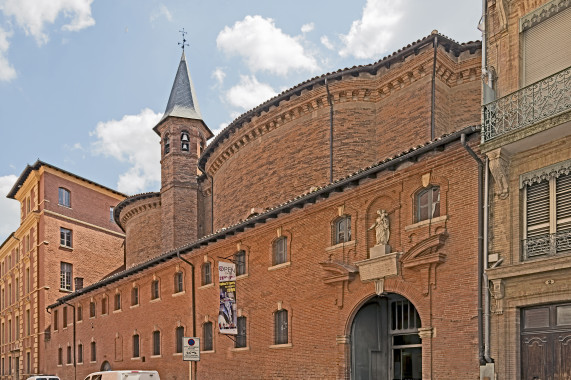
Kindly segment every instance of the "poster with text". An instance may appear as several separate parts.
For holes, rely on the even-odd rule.
[[[220,300],[220,304],[218,320],[218,325],[220,333],[237,335],[236,292],[236,268],[235,263],[219,262],[218,266],[219,272]]]

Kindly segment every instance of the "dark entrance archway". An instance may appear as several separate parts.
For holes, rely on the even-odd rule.
[[[111,371],[112,369],[112,368],[109,362],[108,361],[104,361],[101,366],[101,371]]]
[[[375,297],[361,307],[355,316],[351,329],[351,371],[353,380],[386,380],[390,379],[399,380],[420,380],[422,376],[422,346],[418,331],[421,326],[421,321],[417,311],[413,304],[404,297],[394,294],[381,297]]]

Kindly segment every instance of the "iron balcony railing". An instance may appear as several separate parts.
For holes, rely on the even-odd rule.
[[[497,137],[534,124],[571,109],[571,66],[561,71],[483,106],[484,122],[482,136],[482,143],[487,142]]]
[[[523,248],[522,261],[550,256],[567,254],[571,254],[571,229],[570,229],[547,235],[543,235],[523,240]]]

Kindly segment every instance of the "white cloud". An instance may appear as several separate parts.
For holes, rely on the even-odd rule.
[[[5,55],[10,45],[8,38],[11,37],[12,33],[6,31],[0,27],[0,81],[10,81],[16,77],[16,72],[12,65],[10,64]]]
[[[216,79],[218,85],[222,85],[226,74],[221,68],[217,68],[213,71],[212,76],[212,77]]]
[[[171,23],[173,18],[171,13],[169,10],[165,5],[161,3],[160,6],[151,13],[150,20],[152,22],[156,21],[157,19],[161,17],[165,17]]]
[[[301,32],[305,34],[306,33],[310,32],[314,30],[315,26],[313,22],[306,24],[304,24],[301,28]]]
[[[0,176],[0,210],[3,210],[0,213],[0,244],[7,238],[9,234],[13,232],[18,228],[20,217],[19,202],[15,200],[6,198],[6,196],[16,182],[18,177],[15,175],[8,175],[4,176]]]
[[[118,190],[130,194],[146,191],[160,183],[160,139],[152,129],[158,122],[162,115],[146,108],[136,115],[125,115],[120,121],[114,120],[98,123],[94,131],[89,134],[97,139],[93,144],[92,149],[93,153],[111,157],[123,163],[128,163],[130,167],[127,172],[120,175],[118,182]]]
[[[254,108],[263,102],[269,99],[277,94],[270,85],[258,81],[255,76],[248,76],[240,75],[240,83],[229,89],[226,93],[226,100],[232,105],[247,110]]]
[[[320,39],[320,41],[327,49],[332,50],[334,49],[334,47],[332,43],[330,41],[328,37],[324,35]]]
[[[314,57],[306,51],[300,41],[303,41],[301,37],[293,37],[284,33],[280,28],[276,27],[273,19],[257,16],[247,16],[241,21],[236,22],[231,28],[227,26],[218,34],[216,42],[219,49],[230,55],[241,55],[252,72],[265,71],[280,75],[285,75],[291,70],[300,70],[315,71],[319,69],[318,65]]]
[[[387,0],[368,0],[363,10],[362,18],[353,22],[348,34],[339,36],[344,45],[339,54],[344,57],[351,55],[357,58],[366,59],[377,57],[381,54],[387,51],[388,44],[393,36],[394,32],[394,28],[402,16],[401,7],[403,1]]]
[[[0,0],[0,10],[8,17],[13,17],[18,25],[29,35],[33,36],[40,45],[48,41],[48,36],[44,30],[46,24],[54,24],[59,15],[62,14],[64,18],[69,20],[69,23],[63,25],[61,30],[72,31],[77,31],[96,24],[91,14],[91,4],[93,0],[51,0],[47,1],[29,0]]]

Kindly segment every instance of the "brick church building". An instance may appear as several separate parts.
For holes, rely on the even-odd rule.
[[[125,233],[125,269],[61,298],[48,307],[52,320],[50,337],[45,339],[46,370],[66,379],[81,379],[88,373],[103,369],[156,369],[164,379],[225,379],[229,378],[426,379],[474,378],[479,371],[481,306],[477,298],[482,226],[481,205],[482,167],[479,150],[481,42],[457,43],[436,31],[377,62],[321,75],[291,88],[237,118],[214,139],[201,114],[184,53],[181,58],[164,116],[154,129],[161,139],[161,191],[130,196],[114,208],[114,219]],[[236,264],[235,307],[237,335],[223,333],[225,322],[221,318],[221,298],[218,268],[222,262]],[[182,337],[200,337],[200,360],[190,365],[182,359]]]

